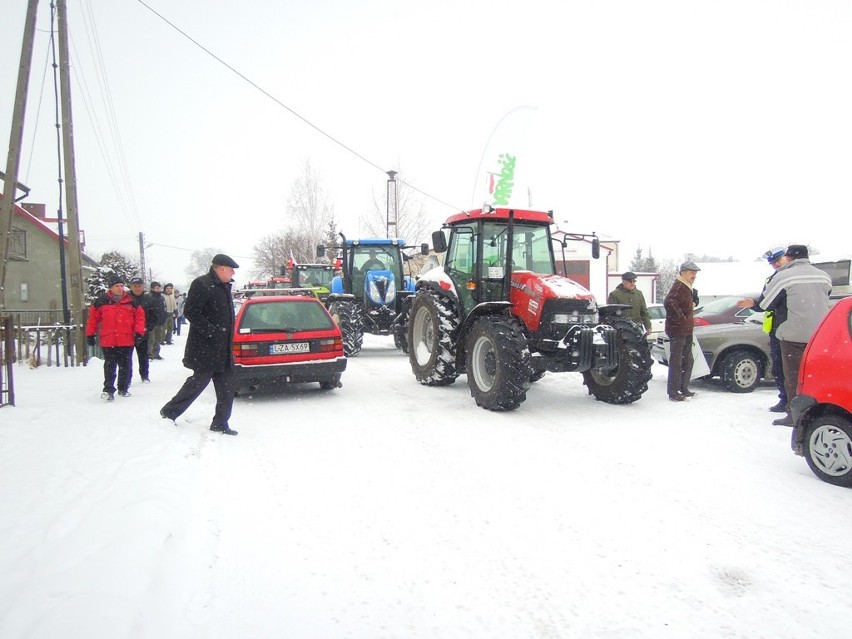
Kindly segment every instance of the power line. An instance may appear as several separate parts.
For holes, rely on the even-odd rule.
[[[258,91],[328,139],[364,162],[385,174],[386,170],[363,155],[325,131],[285,104],[207,48],[142,0],[136,0],[144,7],[207,54]],[[403,180],[398,180],[399,183],[403,184],[426,197],[456,211],[464,210],[462,208],[449,204]]]

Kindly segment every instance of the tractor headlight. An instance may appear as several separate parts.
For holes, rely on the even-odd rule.
[[[581,313],[575,310],[568,313],[556,313],[553,315],[552,324],[567,325],[596,325],[598,322],[598,318],[596,313],[589,314]]]

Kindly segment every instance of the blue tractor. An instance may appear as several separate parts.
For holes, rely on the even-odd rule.
[[[411,257],[402,250],[417,248],[424,256],[429,254],[428,244],[423,244],[418,247],[406,246],[403,239],[372,239],[348,240],[341,232],[342,244],[337,248],[341,250],[341,274],[333,278],[326,302],[329,311],[340,326],[343,337],[345,354],[350,357],[358,354],[362,347],[364,332],[379,335],[394,335],[395,345],[405,350],[406,326],[403,300],[415,293],[414,278],[410,273],[406,274],[405,264]],[[319,246],[318,256],[324,256],[325,246]]]

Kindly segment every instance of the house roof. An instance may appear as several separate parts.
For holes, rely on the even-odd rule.
[[[59,241],[59,233],[49,225],[27,211],[16,203],[14,203],[12,213],[13,219],[18,218],[23,220],[31,224],[40,232],[47,234],[53,239]],[[83,259],[93,264],[99,263],[86,253],[81,253]],[[66,235],[63,239],[65,246],[69,246],[69,241]],[[0,199],[2,199],[2,193],[0,193]]]

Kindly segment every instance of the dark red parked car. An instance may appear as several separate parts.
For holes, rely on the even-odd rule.
[[[742,322],[757,311],[751,308],[739,308],[736,303],[746,297],[757,299],[760,294],[755,293],[732,296],[728,296],[713,300],[696,308],[694,314],[694,326],[701,326]]]
[[[852,487],[852,296],[841,300],[829,311],[805,349],[798,382],[798,394],[791,403],[794,426],[791,445],[795,453],[804,456],[809,466],[816,476],[826,482],[843,487]]]

